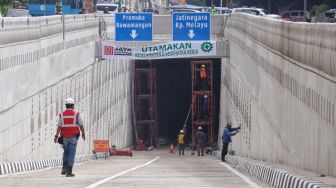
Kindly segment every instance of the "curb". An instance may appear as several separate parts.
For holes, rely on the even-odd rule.
[[[2,175],[16,173],[30,171],[37,170],[49,167],[62,166],[63,161],[61,160],[63,159],[47,159],[45,160],[32,160],[28,161],[14,162],[0,163],[0,176]],[[75,162],[82,162],[95,159],[95,157],[92,153],[87,155],[80,155],[75,157]]]
[[[307,177],[289,172],[282,169],[277,168],[273,167],[269,164],[263,164],[262,162],[255,160],[240,157],[231,155],[226,155],[226,159],[229,164],[235,168],[243,172],[246,172],[259,179],[263,182],[274,187],[279,188],[332,188],[332,186],[323,183],[318,181],[311,180]],[[221,151],[217,151],[213,153],[213,156],[219,159],[221,158]]]

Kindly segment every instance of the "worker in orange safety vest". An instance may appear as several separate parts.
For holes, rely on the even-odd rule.
[[[81,131],[82,135],[82,139],[85,140],[84,123],[79,113],[74,110],[75,101],[71,98],[67,98],[65,101],[66,110],[59,114],[59,118],[57,126],[57,130],[55,135],[54,142],[59,142],[58,143],[62,144],[64,150],[63,157],[63,165],[61,173],[62,175],[66,175],[66,177],[72,177],[76,176],[72,173],[72,169],[74,164],[77,144]]]
[[[201,90],[207,90],[207,78],[206,67],[203,63],[201,66],[200,73],[201,83],[200,81],[201,86]]]
[[[179,133],[177,138],[178,144],[178,149],[180,157],[182,155],[184,155],[184,131],[182,130],[180,130],[180,135]]]

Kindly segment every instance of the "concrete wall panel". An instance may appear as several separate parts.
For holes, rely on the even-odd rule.
[[[327,40],[328,36],[333,35],[334,31],[330,30],[331,25],[325,24],[319,24],[321,33],[316,33],[317,26],[313,24],[299,24],[275,21],[243,15],[233,15],[226,29],[225,35],[230,41],[230,58],[222,61],[221,127],[219,132],[221,137],[224,124],[228,121],[232,121],[234,125],[243,127],[241,133],[234,137],[232,148],[240,155],[255,159],[276,163],[285,164],[329,175],[336,176],[335,158],[336,154],[335,150],[331,149],[336,147],[336,121],[335,105],[336,101],[336,84],[333,72],[334,61],[326,61],[326,59],[332,59],[335,54],[335,49]],[[314,53],[315,65],[308,59],[310,53]],[[310,49],[319,46],[322,40],[326,42],[316,51]],[[333,53],[326,52],[329,50],[333,51]],[[317,51],[321,53],[316,55]]]
[[[228,27],[232,27],[246,34],[257,41],[291,59],[303,64],[323,72],[327,76],[336,77],[336,67],[335,63],[336,58],[334,38],[336,33],[335,24],[321,23],[314,24],[306,23],[288,22],[269,19],[256,16],[252,16],[241,14],[234,14],[228,18]]]
[[[85,142],[80,140],[76,154],[86,154],[92,152],[92,139],[107,139],[116,133],[111,131],[120,129],[118,140],[111,140],[112,143],[118,143],[117,147],[121,148],[133,145],[132,136],[123,134],[126,129],[133,129],[131,120],[116,121],[112,118],[117,119],[121,117],[131,117],[131,95],[123,95],[130,92],[131,84],[128,80],[132,73],[130,62],[125,60],[97,61],[95,57],[95,42],[98,38],[98,19],[93,15],[78,15],[67,17],[54,16],[24,19],[12,19],[2,18],[4,24],[0,29],[0,102],[0,134],[1,138],[0,151],[0,162],[43,159],[60,157],[62,152],[61,146],[53,143],[53,135],[55,134],[58,115],[64,108],[64,98],[69,97],[75,97],[76,107],[84,118],[87,137]],[[116,90],[118,84],[123,86]]]

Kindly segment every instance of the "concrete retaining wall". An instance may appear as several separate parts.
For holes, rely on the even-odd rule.
[[[76,108],[84,118],[87,137],[85,142],[80,139],[76,154],[87,154],[92,152],[92,139],[108,139],[119,148],[123,148],[132,144],[131,103],[131,81],[133,69],[129,61],[123,60],[99,61],[95,59],[95,42],[98,38],[98,19],[94,15],[58,16],[31,18],[0,18],[0,35],[0,143],[0,163],[5,162],[61,158],[62,149],[59,145],[52,142],[55,133],[57,116],[64,108],[64,98],[73,97],[76,102]]]
[[[261,18],[257,16],[251,16],[240,14],[235,14],[228,18],[228,27],[232,27],[246,34],[257,41],[263,44],[289,58],[296,61],[314,68],[334,78],[335,82],[336,72],[336,55],[335,51],[336,47],[336,43],[334,42],[336,33],[336,25],[329,23],[316,23],[312,24],[308,23],[288,22],[280,21],[271,19]]]
[[[336,84],[332,66],[335,66],[335,61],[324,61],[334,57],[336,53],[335,48],[326,49],[322,46],[318,47],[319,54],[315,53],[316,47],[336,32],[330,30],[330,25],[318,25],[319,30],[313,37],[308,39],[305,35],[314,33],[317,28],[317,25],[297,24],[263,19],[245,15],[232,15],[231,22],[227,28],[225,35],[230,41],[230,58],[222,60],[221,107],[221,125],[219,138],[227,121],[232,121],[235,126],[242,126],[242,131],[233,140],[233,149],[239,155],[254,159],[276,163],[284,164],[317,172],[327,175],[336,176],[336,115]],[[288,53],[283,54],[279,46],[288,46]],[[307,57],[313,57],[307,52],[312,52],[314,57],[308,61]],[[317,63],[319,70],[315,68],[312,62]],[[283,28],[291,28],[292,33]],[[329,49],[334,53],[328,53]],[[292,37],[283,38],[288,35]],[[325,70],[328,66],[331,69]],[[328,42],[324,44],[332,44]]]

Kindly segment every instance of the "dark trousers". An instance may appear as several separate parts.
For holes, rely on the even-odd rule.
[[[204,156],[204,144],[202,143],[197,143],[197,152],[199,157],[201,153],[202,156]]]
[[[223,145],[221,155],[221,161],[224,162],[225,160],[225,155],[227,155],[228,151],[228,147],[229,143],[223,143]]]
[[[184,144],[178,144],[178,147],[179,155],[184,155]]]

